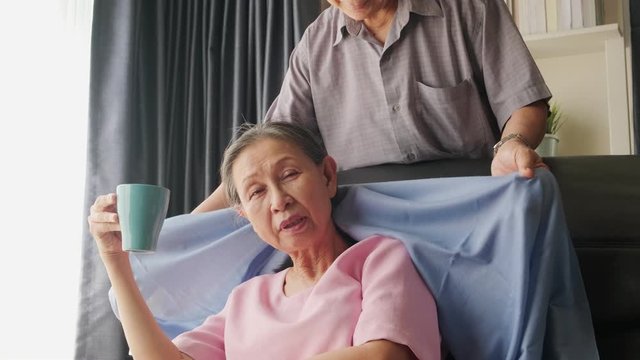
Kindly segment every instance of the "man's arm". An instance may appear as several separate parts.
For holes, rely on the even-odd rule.
[[[191,213],[202,213],[221,209],[229,207],[229,204],[224,193],[224,189],[223,184],[220,184],[211,195],[195,208]]]
[[[521,176],[530,178],[534,176],[534,169],[538,167],[546,167],[541,158],[534,150],[544,137],[548,110],[547,101],[541,100],[514,111],[504,127],[501,138],[503,139],[512,134],[519,134],[521,138],[514,138],[503,143],[499,148],[495,154],[491,166],[492,176],[505,175],[512,172],[518,171]]]
[[[263,120],[264,121],[281,121],[294,122],[308,127],[314,131],[317,131],[317,127],[311,89],[309,81],[310,77],[308,59],[308,34],[306,31],[298,44],[297,44],[290,57],[288,68],[282,83],[280,92],[269,108]],[[192,211],[192,213],[199,213],[217,210],[229,207],[229,204],[221,184],[213,193]]]

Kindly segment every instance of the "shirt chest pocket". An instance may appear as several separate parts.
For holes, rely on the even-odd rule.
[[[454,86],[441,88],[432,87],[420,82],[415,82],[416,89],[415,104],[417,116],[421,119],[419,131],[427,132],[429,138],[434,139],[436,147],[441,151],[457,157],[469,157],[476,158],[486,156],[489,148],[493,145],[494,139],[490,123],[492,117],[488,107],[484,105],[481,94],[472,79],[467,79]]]

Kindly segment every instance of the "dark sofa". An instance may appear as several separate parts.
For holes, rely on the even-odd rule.
[[[568,225],[578,257],[592,314],[598,347],[601,359],[640,359],[640,156],[585,156],[581,157],[557,157],[545,159],[559,185]],[[340,185],[386,181],[425,178],[465,176],[481,176],[490,174],[490,160],[442,160],[407,165],[389,164],[340,172],[338,178]]]

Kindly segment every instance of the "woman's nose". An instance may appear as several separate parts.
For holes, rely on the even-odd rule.
[[[289,194],[285,191],[281,189],[275,189],[271,191],[271,207],[272,211],[276,212],[285,210],[292,202],[293,200]]]

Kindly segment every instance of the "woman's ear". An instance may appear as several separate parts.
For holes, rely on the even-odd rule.
[[[236,205],[235,204],[234,209],[239,216],[241,217],[246,218],[245,214],[241,205]]]
[[[322,166],[323,168],[323,177],[326,185],[329,191],[330,197],[332,198],[336,195],[337,189],[337,165],[335,160],[331,156],[327,155],[323,160]]]

